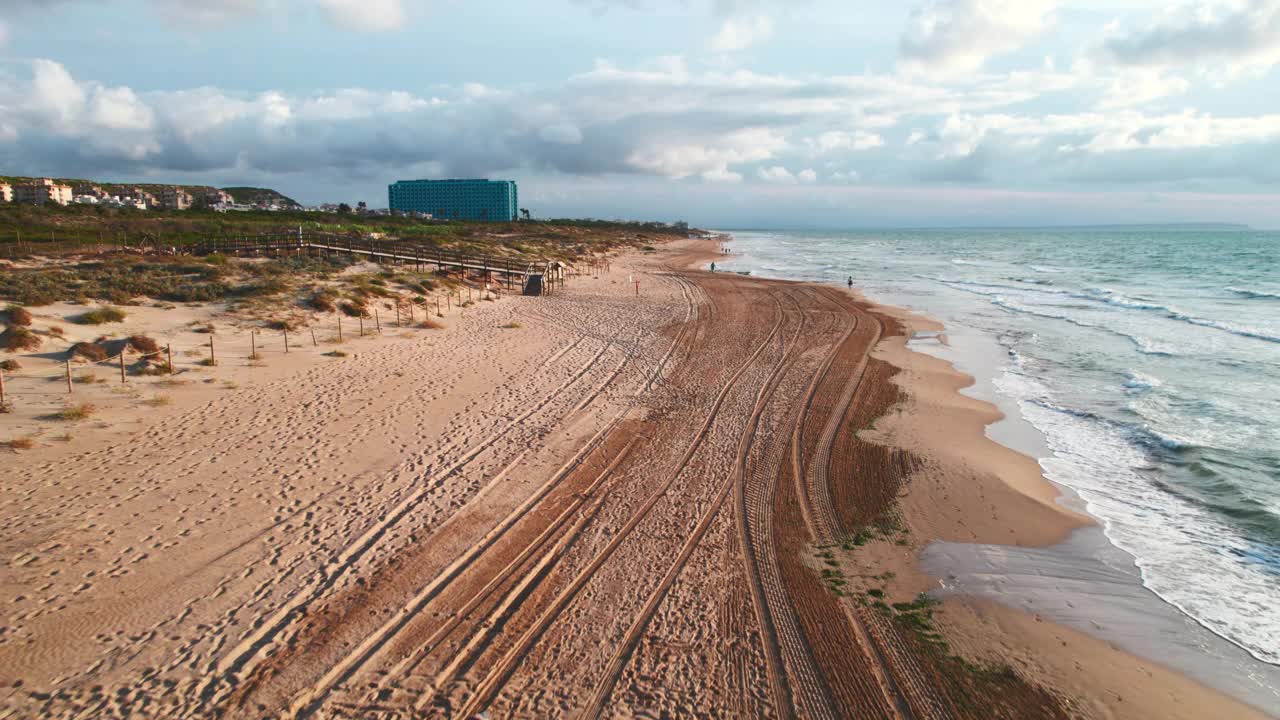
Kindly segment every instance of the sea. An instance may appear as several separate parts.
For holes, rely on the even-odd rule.
[[[733,255],[716,264],[722,270],[843,285],[849,278],[869,299],[919,311],[947,325],[947,336],[974,338],[983,355],[959,369],[983,375],[1000,408],[1010,408],[1040,434],[1043,473],[1100,522],[1107,540],[1132,557],[1144,586],[1198,624],[1265,663],[1280,664],[1280,233],[1243,230],[1028,229],[825,232],[731,231]]]

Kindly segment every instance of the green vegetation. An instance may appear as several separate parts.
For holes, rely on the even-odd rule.
[[[11,372],[15,372],[21,369],[21,363],[15,359],[7,359],[0,362],[0,371]]]
[[[127,344],[134,350],[140,353],[148,354],[159,352],[160,348],[157,341],[149,337],[141,335],[132,335],[127,340]]]
[[[79,245],[91,251],[98,246],[163,249],[183,246],[209,239],[298,232],[324,232],[349,237],[366,237],[372,234],[413,241],[428,248],[503,256],[572,260],[624,246],[653,245],[655,241],[685,235],[685,228],[658,223],[634,223],[588,220],[527,221],[516,223],[474,223],[434,221],[408,217],[285,211],[218,212],[198,209],[180,211],[121,209],[79,205],[32,205],[0,204],[0,258],[23,252],[65,252]],[[249,200],[275,191],[250,188],[226,188],[238,200]]]
[[[99,343],[93,342],[77,342],[69,349],[68,353],[69,359],[81,359],[92,362],[99,362],[105,360],[108,356],[107,349]]]
[[[54,414],[54,418],[65,421],[79,421],[87,419],[93,415],[96,411],[96,407],[88,403],[83,403],[62,409]]]
[[[100,300],[123,305],[134,304],[142,297],[174,302],[198,302],[236,300],[275,295],[290,289],[297,277],[328,278],[351,262],[343,258],[286,258],[264,261],[237,260],[233,261],[192,258],[113,254],[96,257],[82,262],[38,268],[16,268],[0,273],[0,296],[30,305],[44,305],[65,300]],[[102,315],[90,312],[73,321],[91,324]],[[103,318],[102,322],[119,322]]]
[[[108,306],[86,312],[70,319],[73,322],[83,325],[97,325],[122,322],[126,319],[127,314],[117,308]]]
[[[21,306],[11,304],[4,309],[0,314],[9,325],[27,327],[31,326],[33,322],[33,318],[30,312]]]
[[[42,339],[26,327],[14,326],[5,329],[0,335],[0,349],[13,352],[37,350],[42,345]]]
[[[272,189],[249,187],[227,187],[221,189],[231,195],[235,203],[240,204],[273,203],[283,206],[301,206],[296,201]]]

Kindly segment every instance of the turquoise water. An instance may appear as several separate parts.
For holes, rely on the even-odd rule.
[[[734,231],[734,258],[723,267],[774,277],[843,283],[848,276],[872,299],[921,310],[949,326],[991,335],[1005,351],[991,358],[995,389],[1041,432],[1051,453],[1040,461],[1046,476],[1078,493],[1113,543],[1133,556],[1147,587],[1206,627],[1268,663],[1280,663],[1280,232],[922,231],[811,233]]]

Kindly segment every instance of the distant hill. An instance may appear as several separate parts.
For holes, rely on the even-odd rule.
[[[301,204],[275,190],[267,188],[243,187],[223,187],[222,190],[232,195],[236,204],[274,204],[293,207],[301,207]]]

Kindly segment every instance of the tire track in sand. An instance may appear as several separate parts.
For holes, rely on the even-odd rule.
[[[334,688],[368,662],[376,652],[387,645],[395,635],[455,578],[467,569],[486,550],[493,545],[590,455],[618,425],[629,410],[625,407],[538,491],[496,526],[462,556],[440,573],[386,624],[365,639],[357,649],[332,668],[316,683],[296,696],[290,710],[290,717],[302,717],[315,710]],[[637,397],[650,387],[662,374],[668,362],[699,314],[699,307],[684,278],[677,278],[686,304],[685,320],[671,345],[648,376],[647,384],[636,392]],[[611,383],[625,366],[625,362],[568,414],[581,410]],[[595,482],[602,482],[630,450],[629,445]],[[403,674],[408,668],[402,662],[384,684]],[[523,562],[509,565],[504,574],[514,572]],[[478,596],[472,600],[477,604],[484,598]],[[492,587],[497,588],[502,582],[495,580]],[[447,636],[447,632],[440,635],[440,639]],[[439,640],[428,640],[428,645]]]
[[[434,486],[464,467],[508,432],[545,407],[590,371],[610,348],[606,345],[566,381],[536,405],[511,421],[501,430],[483,439],[450,465],[434,475],[436,483],[426,483],[415,491],[343,551],[335,560],[319,570],[310,583],[294,596],[253,633],[243,640],[216,665],[215,672],[200,686],[199,699],[217,705],[235,685],[235,679],[249,674],[268,657],[276,644],[273,640],[290,625],[304,620],[306,607],[331,587],[369,549],[428,495]]]
[[[723,483],[717,495],[684,544],[673,563],[644,605],[611,658],[604,676],[597,684],[591,700],[578,717],[584,718],[597,718],[601,716],[606,702],[624,671],[626,665],[654,614],[683,570],[695,549],[699,545],[738,479],[745,475],[748,456],[753,445],[761,417],[783,376],[785,370],[791,366],[806,324],[807,314],[801,311],[800,319],[787,349],[774,367],[766,382],[757,394],[752,413],[740,439],[733,474]]]
[[[494,665],[477,685],[471,697],[453,716],[470,717],[482,711],[491,701],[499,686],[506,681],[515,666],[579,592],[643,520],[682,473],[710,431],[725,399],[741,377],[770,344],[781,328],[785,318],[780,305],[774,297],[777,308],[777,319],[770,332],[751,355],[727,381],[718,394],[706,419],[678,464],[663,482],[601,551],[572,580],[507,652]],[[420,701],[419,710],[430,704]]]

